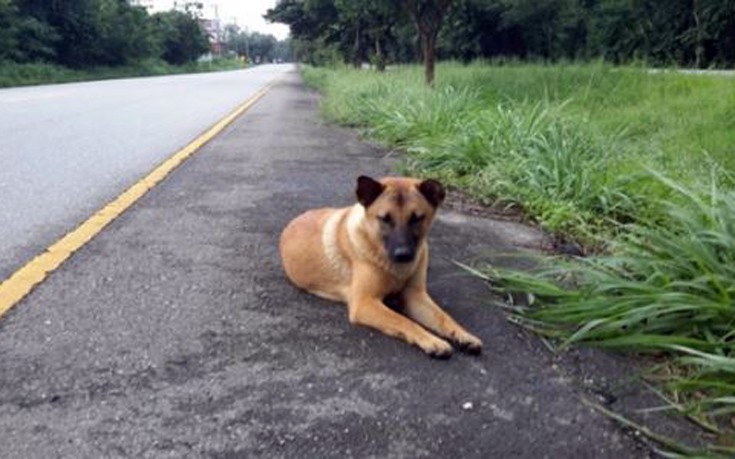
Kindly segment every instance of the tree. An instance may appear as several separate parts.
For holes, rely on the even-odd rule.
[[[61,64],[70,67],[79,68],[103,64],[105,56],[102,44],[103,25],[100,10],[100,0],[81,0],[73,2],[56,2],[52,0],[33,0],[24,2],[35,18],[48,24],[55,29],[60,38],[55,42],[55,53],[57,61]]]
[[[157,33],[162,49],[161,57],[169,63],[175,65],[181,65],[194,61],[209,50],[209,40],[196,18],[187,13],[176,11],[169,11],[153,14]]]
[[[691,0],[689,28],[681,35],[682,43],[692,49],[694,56],[693,67],[702,67],[715,60],[720,60],[726,53],[728,48],[732,57],[733,52],[731,48],[735,41],[735,34],[732,29],[735,28],[735,0]],[[729,46],[726,42],[729,38]],[[727,28],[731,29],[729,34]]]
[[[48,24],[30,16],[20,16],[15,26],[15,31],[16,45],[11,55],[16,62],[52,62],[56,60],[56,47],[60,37],[54,28]]]
[[[573,15],[580,12],[575,8],[578,0],[503,0],[505,8],[502,14],[504,27],[518,27],[524,42],[524,52],[533,57],[539,57],[552,60],[564,57],[575,57],[576,52],[583,40],[574,46],[566,46],[566,38],[567,34],[574,36],[575,32],[566,30],[577,24],[577,18]]]
[[[273,35],[267,34],[262,34],[257,32],[251,33],[245,31],[241,31],[236,25],[229,25],[225,27],[225,39],[227,50],[234,53],[239,56],[243,56],[256,63],[264,62],[283,61],[287,61],[291,60],[291,45],[290,41],[278,41]]]
[[[225,38],[225,43],[228,51],[234,53],[238,56],[243,57],[250,58],[249,43],[247,32],[241,31],[239,27],[233,24],[234,25],[227,25],[224,32]]]
[[[100,41],[99,45],[102,51],[100,61],[107,65],[115,66],[129,64],[151,56],[160,54],[161,50],[156,39],[153,24],[144,8],[136,7],[130,7],[127,3],[116,0],[103,0],[101,4],[101,19],[103,26],[99,37]]]
[[[355,40],[354,53],[357,58],[355,63],[360,65],[366,50],[371,50],[376,69],[381,72],[385,70],[387,51],[391,41],[395,40],[392,34],[392,30],[397,23],[404,19],[403,10],[395,2],[388,0],[335,0],[335,5],[339,12],[340,17],[343,23],[353,25]]]
[[[44,60],[52,60],[66,66],[79,68],[100,65],[123,65],[155,54],[156,50],[148,16],[144,9],[130,6],[127,1],[117,0],[79,0],[72,2],[48,0],[16,0],[18,15],[15,24],[17,46],[15,60],[20,62]]]
[[[325,64],[325,57],[333,55],[332,50],[341,42],[339,38],[346,33],[344,29],[339,22],[339,14],[332,0],[279,0],[275,7],[268,10],[264,17],[267,21],[282,23],[289,26],[296,54],[298,59],[313,64]],[[343,51],[342,55],[347,57]]]
[[[273,57],[279,62],[291,62],[293,59],[293,44],[291,39],[277,41],[274,51]]]
[[[490,58],[500,56],[521,56],[525,51],[524,42],[521,29],[514,25],[506,24],[502,16],[506,10],[501,0],[460,0],[452,8],[445,18],[443,27],[439,37],[437,55],[443,59],[459,59],[466,62],[481,58]]]
[[[272,61],[274,58],[274,52],[276,47],[277,39],[273,36],[255,32],[249,35],[249,46],[252,59],[257,63]]]
[[[369,59],[374,61],[378,70],[383,70],[391,45],[395,40],[392,34],[393,27],[403,19],[402,8],[392,0],[282,0],[264,16],[271,22],[280,22],[290,26],[292,37],[297,47],[305,56],[300,57],[310,60],[316,55],[325,55],[325,48],[334,48],[342,57],[345,62],[350,62],[356,67],[361,66],[363,62]]]
[[[18,14],[17,7],[9,0],[0,0],[0,61],[13,58],[15,53],[14,52],[17,47],[17,30]]]
[[[437,38],[445,15],[452,4],[454,0],[401,0],[408,13],[411,17],[414,23],[420,38],[425,71],[425,80],[428,85],[432,87],[434,81]]]
[[[290,25],[295,45],[304,59],[318,64],[326,56],[337,56],[358,66],[370,57],[380,69],[389,58],[401,62],[414,60],[418,48],[425,65],[426,80],[430,85],[434,78],[434,62],[439,57],[465,60],[502,56],[551,60],[603,58],[619,64],[641,59],[654,65],[693,65],[701,67],[735,64],[735,0],[389,0],[282,0],[265,16],[274,21]],[[417,34],[408,31],[411,21]]]

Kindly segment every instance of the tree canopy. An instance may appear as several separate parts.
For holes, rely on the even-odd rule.
[[[0,62],[6,61],[20,63],[45,62],[73,68],[87,68],[99,66],[118,66],[132,64],[145,59],[162,59],[171,64],[179,65],[191,62],[210,51],[210,39],[202,25],[198,2],[183,2],[184,11],[174,10],[151,15],[142,7],[132,6],[128,0],[0,0]],[[251,50],[264,61],[289,58],[287,49],[271,35],[251,34],[237,30],[236,34],[247,39]]]
[[[225,27],[225,38],[227,50],[237,55],[255,63],[279,61],[291,61],[290,40],[279,41],[274,36],[257,32],[249,32],[241,29],[235,25],[232,24]]]
[[[299,58],[312,64],[336,59],[355,64],[372,61],[381,68],[385,61],[406,62],[427,58],[427,50],[435,46],[439,58],[464,60],[501,57],[555,61],[566,59],[604,59],[616,63],[644,61],[652,65],[671,65],[701,67],[732,67],[735,63],[735,0],[281,0],[265,15],[269,20],[289,24]]]

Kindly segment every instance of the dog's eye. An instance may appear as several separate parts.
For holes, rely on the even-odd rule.
[[[380,220],[382,222],[388,225],[392,225],[393,221],[392,217],[390,214],[386,214],[378,217]]]
[[[411,216],[409,220],[409,224],[414,225],[420,223],[425,217],[425,215],[421,215],[411,214]]]

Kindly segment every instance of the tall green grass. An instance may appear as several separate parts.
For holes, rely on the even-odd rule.
[[[518,321],[543,334],[562,339],[564,346],[582,342],[615,349],[664,352],[672,357],[678,369],[668,375],[665,381],[672,392],[682,397],[676,409],[699,417],[713,430],[719,432],[735,415],[735,191],[718,189],[700,190],[686,187],[661,176],[655,177],[678,198],[664,203],[668,217],[666,226],[640,222],[629,226],[629,232],[617,240],[610,254],[575,260],[553,258],[541,260],[539,269],[531,273],[503,270],[486,265],[476,272],[505,292],[528,292],[534,299],[532,307],[518,306],[515,313]],[[727,438],[731,443],[735,438],[732,433]]]
[[[735,179],[735,78],[648,72],[644,69],[614,67],[603,64],[544,66],[511,63],[503,66],[442,64],[434,91],[422,85],[420,68],[398,67],[384,75],[344,69],[305,69],[304,76],[326,94],[322,110],[333,120],[363,128],[369,137],[406,151],[404,167],[414,174],[436,176],[484,201],[507,201],[521,204],[529,216],[548,229],[589,242],[604,240],[604,252],[588,258],[568,259],[554,257],[539,261],[539,270],[519,273],[484,265],[472,270],[503,292],[526,292],[535,301],[529,306],[513,306],[515,320],[543,334],[560,339],[563,346],[580,343],[639,352],[653,352],[668,372],[656,371],[657,378],[664,375],[670,407],[693,417],[702,425],[720,435],[724,443],[709,445],[712,453],[735,455],[735,438],[730,425],[735,417]]]
[[[650,74],[635,68],[617,68],[601,64],[552,67],[516,64],[503,66],[441,64],[435,91],[421,84],[420,68],[400,66],[384,75],[364,71],[306,68],[305,78],[327,94],[322,106],[326,116],[345,124],[364,127],[370,137],[407,151],[406,166],[411,173],[435,175],[485,201],[511,201],[521,204],[531,216],[553,232],[569,233],[588,239],[611,228],[610,221],[628,222],[635,215],[664,214],[656,203],[668,192],[641,171],[651,167],[688,184],[708,176],[709,162],[735,167],[735,129],[731,129],[734,122],[735,86],[731,80],[688,75]]]

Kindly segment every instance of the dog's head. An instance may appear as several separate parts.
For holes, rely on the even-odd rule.
[[[400,177],[387,177],[378,181],[366,176],[359,176],[356,191],[358,201],[365,209],[365,224],[368,234],[381,242],[389,259],[397,263],[408,263],[415,259],[417,248],[428,232],[437,208],[445,198],[444,188],[438,181],[430,179],[424,180]]]

